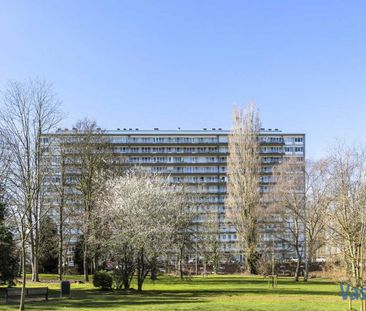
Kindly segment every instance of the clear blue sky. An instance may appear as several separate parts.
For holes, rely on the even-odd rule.
[[[234,102],[242,104],[253,99],[259,107],[264,127],[307,133],[307,156],[316,158],[324,155],[337,138],[345,138],[348,142],[365,141],[366,125],[366,1],[308,0],[237,1],[225,0],[107,1],[50,1],[30,1],[0,0],[0,88],[3,89],[8,79],[22,80],[36,75],[53,83],[68,115],[63,126],[68,128],[77,120],[86,116],[96,119],[101,126],[107,128],[128,127],[148,129],[159,127],[163,129],[217,127],[229,128],[231,123],[231,109]]]

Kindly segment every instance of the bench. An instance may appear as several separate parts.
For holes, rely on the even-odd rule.
[[[25,288],[25,298],[40,297],[44,297],[47,302],[48,300],[48,287],[39,287],[35,288]],[[5,291],[5,303],[9,303],[8,302],[9,299],[20,298],[21,294],[21,288],[6,288]]]

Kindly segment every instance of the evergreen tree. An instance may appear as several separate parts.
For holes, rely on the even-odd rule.
[[[39,267],[39,271],[43,273],[57,273],[58,269],[58,245],[57,228],[56,224],[51,217],[47,216],[42,222],[40,228],[40,248]]]
[[[10,286],[15,285],[14,281],[17,275],[19,267],[19,258],[12,232],[10,231],[5,222],[6,212],[6,206],[4,198],[2,194],[0,194],[0,284],[2,285],[6,284]]]

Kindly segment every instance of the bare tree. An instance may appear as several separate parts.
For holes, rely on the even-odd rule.
[[[3,139],[0,134],[0,191],[5,186],[9,171],[9,169],[11,161],[11,155]]]
[[[202,256],[203,270],[204,275],[207,274],[207,264],[212,261],[213,273],[219,273],[219,267],[221,251],[220,234],[220,214],[216,211],[211,211],[207,210],[202,216],[203,217],[203,221],[199,231],[195,234],[198,241],[199,254]]]
[[[227,204],[227,216],[235,227],[241,242],[241,247],[244,252],[245,265],[248,272],[252,273],[256,273],[256,262],[258,258],[258,236],[259,220],[261,211],[259,185],[260,161],[258,135],[260,128],[258,112],[254,104],[250,103],[245,111],[234,108],[233,115],[233,128],[229,138],[228,175],[228,181],[227,186],[228,194],[226,202]]]
[[[196,262],[196,268],[198,269],[198,261],[199,225],[196,218],[200,216],[198,211],[201,205],[201,201],[200,200],[202,191],[201,187],[195,188],[197,187],[182,184],[177,189],[181,190],[175,194],[179,199],[180,204],[177,207],[177,214],[172,246],[169,251],[169,258],[175,257],[175,270],[182,280],[185,273],[184,264],[191,255],[195,254]]]
[[[72,154],[68,158],[68,163],[78,172],[73,175],[76,180],[76,189],[82,202],[82,211],[81,228],[84,236],[83,245],[83,258],[84,280],[89,282],[89,275],[90,259],[92,256],[89,246],[90,231],[94,221],[92,217],[98,195],[101,190],[101,184],[98,179],[101,172],[109,167],[109,163],[110,147],[106,136],[102,130],[100,129],[95,121],[85,119],[78,122],[74,127],[74,133],[69,136],[70,142],[67,146],[72,150]],[[93,260],[94,264],[94,268],[96,268],[96,259],[94,256]]]
[[[274,238],[281,241],[293,251],[296,257],[295,281],[298,281],[299,277],[301,263],[305,256],[305,263],[304,280],[306,281],[308,277],[309,264],[313,260],[317,250],[325,244],[326,240],[325,229],[326,231],[327,213],[330,203],[328,161],[322,160],[315,162],[309,162],[305,163],[297,158],[285,158],[283,162],[273,170],[273,186],[266,196],[270,211],[278,218],[278,222],[279,230]]]
[[[330,169],[332,203],[329,212],[329,226],[332,232],[332,238],[335,245],[342,251],[347,269],[348,275],[353,286],[358,287],[363,286],[363,270],[365,258],[364,253],[366,234],[366,154],[364,148],[351,148],[338,145],[331,154],[330,159]]]
[[[31,80],[27,82],[9,82],[8,86],[3,95],[2,108],[0,114],[0,120],[1,140],[12,155],[10,163],[9,175],[7,188],[12,217],[17,228],[21,246],[22,293],[20,303],[20,310],[24,310],[24,291],[26,280],[25,274],[26,256],[26,245],[28,238],[31,246],[32,280],[38,281],[39,224],[47,212],[44,203],[44,189],[43,185],[49,168],[46,146],[42,145],[42,135],[51,131],[60,121],[62,117],[59,111],[60,102],[55,96],[51,85],[43,81],[37,80]]]
[[[70,157],[69,150],[73,156],[72,148],[68,148],[68,144],[69,136],[63,135],[61,131],[58,135],[52,135],[48,137],[50,146],[53,150],[53,152],[51,164],[52,164],[49,176],[48,188],[51,195],[49,202],[55,212],[57,218],[56,220],[58,227],[58,275],[60,280],[62,280],[64,272],[64,264],[66,264],[66,252],[64,246],[67,245],[67,233],[73,225],[72,220],[72,216],[75,211],[75,207],[67,202],[76,198],[72,191],[71,187],[73,187],[73,180],[69,175],[72,168],[68,167],[68,157]]]
[[[304,281],[308,280],[309,264],[314,261],[315,257],[317,251],[327,243],[327,235],[326,233],[329,209],[331,201],[331,196],[330,189],[331,181],[329,173],[329,160],[320,160],[313,162],[309,161],[306,163],[305,182],[305,205],[304,218],[303,222],[305,226],[306,242],[306,257],[304,277]]]
[[[65,213],[65,209],[67,197],[66,171],[66,165],[65,146],[64,142],[61,142],[60,147],[59,163],[60,167],[60,171],[59,182],[55,186],[59,200],[58,201],[58,238],[59,236],[58,245],[58,270],[59,280],[62,280],[64,271],[63,271],[64,237]]]
[[[269,200],[272,208],[272,212],[276,214],[279,218],[281,227],[277,235],[278,238],[288,245],[295,254],[296,258],[296,269],[294,279],[298,281],[300,272],[300,268],[304,252],[304,245],[305,231],[304,224],[305,202],[305,176],[305,166],[303,162],[295,158],[287,158],[280,165],[274,168],[274,174],[273,175],[276,180],[275,183],[270,192],[271,200]]]

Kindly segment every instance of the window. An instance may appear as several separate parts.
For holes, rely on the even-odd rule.
[[[297,142],[298,143],[303,142],[303,138],[301,137],[295,137],[295,144]]]
[[[285,152],[293,152],[293,147],[285,147]]]

